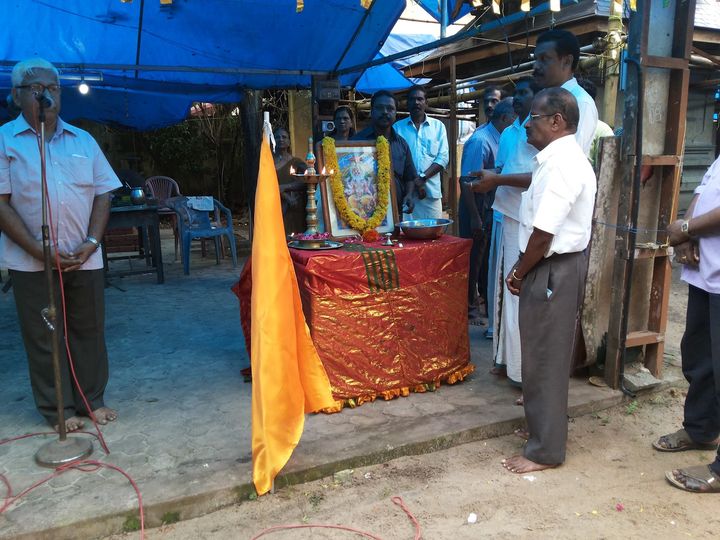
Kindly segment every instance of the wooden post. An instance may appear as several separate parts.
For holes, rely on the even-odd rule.
[[[618,228],[615,235],[615,261],[613,272],[610,315],[605,364],[605,378],[608,385],[613,388],[619,388],[624,358],[627,327],[626,303],[630,301],[626,289],[630,268],[630,259],[634,254],[629,251],[632,201],[634,197],[633,180],[638,114],[638,84],[637,67],[627,63],[627,85],[625,93],[625,100],[622,141],[620,158],[621,162],[618,172],[620,191],[617,220]],[[643,14],[644,2],[640,1],[637,10],[631,14],[629,28],[628,55],[640,61],[640,42],[643,37]]]
[[[262,91],[256,90],[245,90],[243,99],[240,104],[240,117],[242,129],[245,135],[243,143],[243,172],[244,192],[247,193],[250,212],[250,239],[252,240],[252,230],[259,161],[262,138],[262,120],[261,101]]]
[[[664,9],[649,0],[638,0],[636,13],[631,14],[628,47],[629,56],[625,113],[620,181],[621,193],[618,208],[618,223],[605,371],[607,383],[614,388],[620,386],[626,348],[644,347],[644,365],[657,377],[661,376],[671,273],[667,250],[660,246],[667,236],[662,232],[676,215],[684,144],[689,74],[688,63],[692,41],[692,20],[695,9],[695,0],[674,0],[674,10]],[[633,210],[635,216],[643,218],[640,226],[658,231],[656,241],[642,247],[635,244],[635,232],[629,230],[639,224],[632,221]],[[642,190],[642,204],[633,177],[639,164],[650,169],[651,177]],[[637,258],[652,262],[633,276],[633,262]],[[628,333],[629,307],[631,303],[636,316],[632,331]],[[642,149],[636,142],[638,120],[643,122]],[[638,61],[644,77],[638,81]],[[648,40],[650,34],[659,36],[657,40]],[[638,102],[638,95],[643,96],[642,108]]]
[[[616,113],[619,82],[620,65],[622,54],[621,39],[620,35],[623,29],[622,15],[612,12],[614,3],[611,3],[611,13],[608,23],[608,47],[604,54],[605,70],[605,75],[603,101],[603,113],[601,118],[612,127],[615,127],[617,123]]]
[[[458,207],[459,197],[459,189],[457,171],[458,131],[457,120],[457,100],[456,59],[453,54],[450,58],[450,75],[451,79],[450,98],[450,118],[448,134],[449,144],[449,190],[448,199],[450,211],[450,217],[453,221],[451,228],[452,234],[457,236],[459,232]]]

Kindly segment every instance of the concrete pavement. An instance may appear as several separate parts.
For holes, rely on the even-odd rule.
[[[172,246],[165,238],[166,284],[157,285],[154,276],[133,276],[115,282],[126,291],[107,288],[107,334],[112,374],[106,395],[108,405],[119,409],[119,421],[102,428],[112,454],[105,456],[96,442],[92,458],[120,466],[134,478],[142,493],[148,527],[170,521],[190,518],[251,497],[250,384],[244,383],[239,371],[249,363],[240,328],[238,303],[230,288],[240,274],[226,258],[218,267],[212,257],[202,261],[194,253],[190,276],[183,276],[181,264],[172,262]],[[472,356],[478,370],[463,383],[387,402],[379,401],[333,415],[309,415],[301,442],[276,484],[276,488],[321,477],[348,468],[386,461],[402,455],[424,453],[469,441],[506,434],[523,423],[523,408],[513,405],[518,392],[504,381],[488,374],[490,343],[482,337],[482,328],[471,327]],[[127,480],[115,471],[103,470],[93,473],[69,472],[30,492],[0,517],[0,538],[95,538],[136,527],[137,499]],[[0,361],[0,439],[48,429],[33,407],[25,356],[16,320],[13,298],[0,294],[0,338],[4,346]],[[15,494],[52,472],[35,466],[32,456],[46,438],[34,437],[0,446],[0,472],[9,478]],[[571,381],[571,415],[584,414],[622,402],[621,393],[587,385],[583,379]]]

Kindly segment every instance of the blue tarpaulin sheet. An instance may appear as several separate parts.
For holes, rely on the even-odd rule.
[[[363,93],[370,94],[382,89],[393,91],[406,89],[415,84],[424,84],[430,79],[407,78],[398,71],[408,65],[422,60],[429,52],[419,54],[399,59],[389,63],[369,68],[364,73],[356,85],[356,89]],[[436,40],[434,36],[426,34],[390,34],[379,53],[376,55],[375,59],[387,57],[397,53],[403,52]]]
[[[6,0],[0,37],[1,62],[0,91],[9,92],[11,67],[16,61],[33,56],[41,56],[56,64],[64,74],[102,74],[103,81],[90,83],[92,90],[87,96],[80,96],[74,87],[78,82],[63,80],[63,117],[69,120],[83,118],[143,129],[155,128],[174,123],[185,117],[193,101],[239,102],[244,88],[309,88],[312,74],[320,75],[366,63],[375,57],[405,7],[405,0],[375,0],[369,9],[362,8],[359,0],[306,0],[303,11],[296,14],[296,0],[175,0],[165,7],[157,0],[135,0],[129,3],[114,0]],[[340,77],[341,85],[355,86],[363,72],[359,70]]]
[[[441,18],[440,0],[416,0],[418,4],[436,20],[440,22]],[[448,18],[448,23],[451,24],[469,13],[473,9],[470,5],[466,3],[460,9],[456,17],[451,17],[453,9],[457,2],[462,0],[447,0]]]

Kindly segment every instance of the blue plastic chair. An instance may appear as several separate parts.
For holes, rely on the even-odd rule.
[[[232,257],[233,267],[237,267],[237,256],[231,211],[214,198],[214,211],[202,211],[189,207],[187,197],[174,197],[167,200],[167,205],[174,209],[178,216],[179,233],[182,244],[182,254],[184,274],[189,276],[190,246],[193,239],[214,239],[215,245],[216,264],[219,264],[222,247],[221,237],[227,237]]]

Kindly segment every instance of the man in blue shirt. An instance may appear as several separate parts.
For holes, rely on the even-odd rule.
[[[447,167],[449,160],[449,148],[446,129],[442,122],[426,115],[427,104],[425,93],[422,87],[417,86],[410,89],[407,99],[407,104],[410,117],[396,122],[393,126],[398,135],[407,141],[415,167],[419,175],[415,182],[416,188],[413,198],[414,209],[405,215],[403,219],[415,219],[442,218],[441,172]]]
[[[514,121],[516,116],[513,109],[512,98],[506,98],[494,106],[489,122],[476,130],[464,146],[461,164],[461,176],[460,180],[461,196],[459,211],[459,231],[461,237],[474,239],[470,259],[470,266],[468,298],[469,306],[468,318],[472,325],[479,323],[482,313],[478,306],[478,291],[483,303],[487,304],[487,281],[488,277],[487,254],[487,244],[492,226],[492,204],[494,197],[494,190],[485,194],[474,193],[469,189],[469,182],[475,178],[468,176],[472,171],[495,168],[495,161],[501,132]]]

